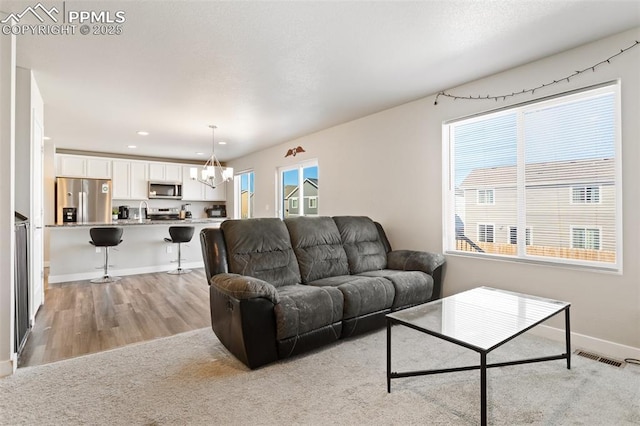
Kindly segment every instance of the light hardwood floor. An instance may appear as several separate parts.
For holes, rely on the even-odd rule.
[[[86,354],[98,352],[133,343],[144,341],[210,326],[209,290],[203,269],[195,269],[192,273],[184,275],[171,275],[164,273],[157,273],[127,276],[114,283],[98,284],[83,281],[46,285],[45,303],[38,312],[35,324],[19,358],[19,367],[38,365]]]

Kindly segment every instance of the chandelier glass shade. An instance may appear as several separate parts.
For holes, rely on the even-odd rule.
[[[212,129],[212,152],[210,157],[201,169],[199,170],[195,167],[190,167],[190,178],[210,187],[215,188],[221,184],[233,179],[233,168],[225,167],[227,168],[222,167],[219,161],[215,155],[215,130],[218,126],[212,125],[208,126]]]

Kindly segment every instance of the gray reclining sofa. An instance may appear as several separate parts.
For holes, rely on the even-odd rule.
[[[204,228],[200,235],[206,273],[209,284],[212,327],[218,338],[233,355],[252,369],[277,360],[310,350],[340,339],[384,326],[386,313],[439,298],[441,294],[441,278],[444,255],[406,250],[392,250],[382,227],[367,217],[306,217],[285,219],[267,218],[224,221],[219,228]]]

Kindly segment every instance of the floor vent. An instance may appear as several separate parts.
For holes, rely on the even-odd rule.
[[[626,363],[625,362],[616,360],[581,350],[576,350],[574,353],[579,356],[587,358],[596,361],[609,365],[620,368],[624,367]]]

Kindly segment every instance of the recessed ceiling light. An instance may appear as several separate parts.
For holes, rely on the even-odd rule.
[[[128,145],[129,150],[130,149],[134,149],[138,147],[135,145]]]
[[[47,136],[45,136],[44,135],[43,140],[51,140],[51,138]]]
[[[138,131],[137,134],[141,136],[148,136],[149,134],[149,132],[145,131]]]
[[[200,156],[205,154],[202,152],[195,152],[197,153],[195,154]]]
[[[228,143],[224,141],[220,141],[220,142],[217,143],[221,145],[225,145]]]

